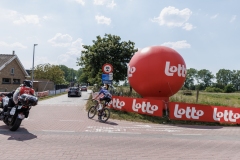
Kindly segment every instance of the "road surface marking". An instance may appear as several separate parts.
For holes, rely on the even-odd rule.
[[[66,122],[85,122],[82,120],[61,120],[59,121]]]
[[[69,131],[57,130],[43,130],[41,131],[48,132],[76,132],[74,131]]]
[[[203,134],[171,134],[174,135],[178,135],[189,136],[193,135],[194,136],[199,136]]]

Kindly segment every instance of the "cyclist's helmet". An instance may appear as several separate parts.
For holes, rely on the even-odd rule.
[[[105,86],[103,86],[102,89],[107,89],[107,87]]]
[[[23,85],[28,87],[32,88],[32,81],[28,80],[24,80],[23,83]]]

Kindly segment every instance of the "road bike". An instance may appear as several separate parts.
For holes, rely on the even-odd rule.
[[[106,101],[103,105],[103,108],[100,110],[98,110],[100,104],[98,103],[100,102],[94,99],[92,100],[97,104],[95,105],[90,107],[88,111],[88,118],[91,119],[98,113],[98,117],[99,121],[104,122],[105,122],[109,119],[110,115],[110,111],[109,108],[106,108],[107,104]]]

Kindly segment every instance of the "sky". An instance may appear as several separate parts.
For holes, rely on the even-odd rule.
[[[120,36],[122,41],[130,41],[134,42],[136,48],[141,49],[151,46],[162,45],[170,47],[177,51],[183,58],[186,64],[187,69],[192,68],[199,70],[206,69],[215,74],[221,69],[236,70],[240,70],[239,64],[240,60],[240,12],[239,8],[240,4],[240,0],[153,0],[20,0],[0,0],[0,54],[10,54],[14,51],[26,69],[31,69],[33,64],[33,56],[34,58],[34,66],[47,63],[58,65],[60,64],[76,70],[80,68],[76,64],[77,60],[81,55],[82,45],[92,45],[97,36],[104,37],[105,33]],[[34,52],[34,44],[37,44]]]

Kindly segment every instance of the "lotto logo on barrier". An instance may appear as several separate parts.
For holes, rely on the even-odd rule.
[[[117,110],[121,110],[129,112],[135,112],[141,114],[145,114],[155,116],[162,116],[162,112],[164,104],[162,100],[143,99],[139,98],[129,98],[125,97],[113,96],[112,100],[109,104],[109,107]]]
[[[214,121],[223,122],[235,123],[240,124],[240,110],[239,108],[225,107],[213,107],[213,117]]]
[[[179,120],[187,120],[198,121],[211,122],[213,121],[212,114],[212,107],[210,106],[194,104],[180,103],[170,102],[169,105],[169,113],[170,111],[169,117],[170,119]]]
[[[193,104],[181,103],[177,103],[171,102],[170,104],[169,102],[170,119],[179,120],[189,120],[193,121],[212,122],[231,123],[233,123],[240,124],[240,110],[239,108],[227,107],[217,106],[205,105]]]

